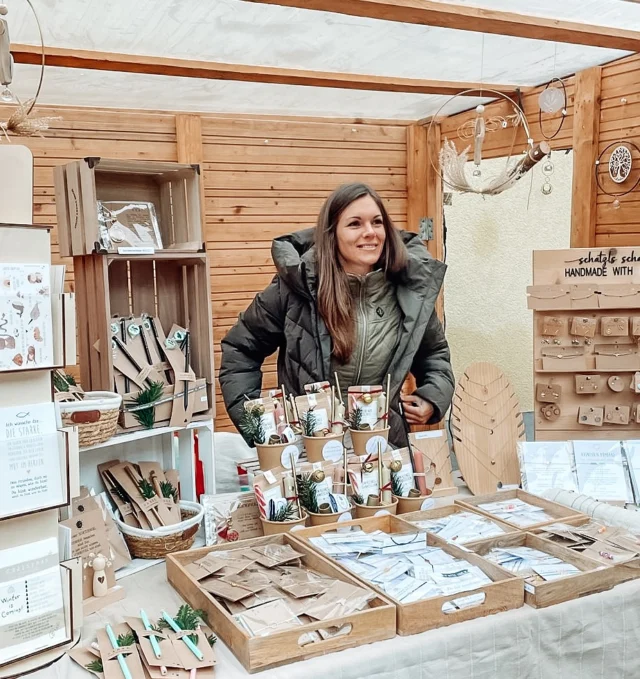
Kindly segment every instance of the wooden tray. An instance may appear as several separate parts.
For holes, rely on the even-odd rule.
[[[368,609],[343,617],[306,625],[262,637],[250,637],[235,621],[222,605],[209,593],[200,588],[196,579],[187,572],[185,566],[215,551],[237,549],[267,544],[291,545],[295,550],[304,554],[303,561],[310,569],[362,587],[358,579],[338,567],[329,559],[319,554],[308,545],[294,539],[288,533],[241,541],[231,547],[229,543],[167,555],[166,562],[168,580],[172,585],[194,609],[203,609],[210,625],[250,673],[337,651],[395,637],[395,607],[386,596],[378,596],[371,601]],[[320,629],[340,628],[351,624],[350,632],[332,638],[301,646],[299,642],[301,636]],[[363,585],[370,590],[375,589],[367,585]]]
[[[395,603],[397,615],[397,631],[399,635],[410,635],[468,620],[504,611],[521,607],[524,601],[523,580],[496,565],[481,558],[469,550],[447,542],[430,533],[426,535],[428,545],[440,547],[455,558],[464,559],[477,566],[491,579],[494,583],[470,591],[428,599],[404,605],[366,580],[357,578],[366,586],[375,590]],[[413,533],[418,532],[415,527],[397,516],[386,515],[340,523],[340,531],[350,527],[357,527],[368,533],[380,530],[390,534]],[[484,603],[447,614],[441,609],[446,602],[482,593],[486,594]],[[315,549],[309,539],[336,530],[336,525],[310,527],[293,533],[295,541]]]
[[[488,518],[501,528],[508,534],[518,532],[516,528],[501,520],[493,517],[489,517],[484,513],[480,512],[473,508],[469,508],[458,505],[447,505],[447,506],[436,508],[431,510],[417,511],[408,513],[401,515],[402,519],[414,525],[414,521],[419,521],[437,519],[457,513],[469,512],[480,515],[484,518]],[[427,532],[431,532],[427,528],[423,528]]]
[[[455,504],[465,508],[485,515],[495,520],[494,516],[488,512],[481,509],[478,505],[512,499],[519,499],[529,504],[543,508],[547,514],[554,517],[550,520],[546,520],[529,526],[523,527],[504,519],[502,521],[520,531],[529,531],[537,527],[573,518],[578,518],[587,516],[566,506],[529,493],[520,489],[514,489],[481,496],[467,497],[463,500],[455,499]]]
[[[553,555],[581,569],[582,574],[562,578],[541,584],[533,585],[525,581],[525,603],[535,608],[541,608],[609,589],[625,580],[621,571],[611,567],[602,566],[600,563],[531,533],[517,533],[511,535],[467,544],[467,547],[482,556],[495,547],[525,546],[540,550]]]

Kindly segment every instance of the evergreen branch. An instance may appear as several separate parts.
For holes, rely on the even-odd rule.
[[[405,493],[404,492],[404,486],[399,477],[397,473],[391,473],[391,480],[392,492],[394,496],[400,497],[404,497]]]
[[[57,370],[53,372],[52,376],[54,388],[57,392],[68,392],[70,386],[77,386],[75,379],[70,375],[61,370]]]
[[[209,644],[212,648],[217,641],[217,637],[216,636],[212,634],[207,637],[207,640]]]
[[[300,504],[308,511],[314,513],[318,513],[317,491],[316,484],[312,480],[310,472],[297,476],[298,493]]]
[[[363,412],[360,407],[356,407],[347,415],[347,422],[350,428],[354,430],[358,430],[362,424]]]
[[[274,515],[270,516],[270,521],[279,522],[284,522],[292,520],[299,518],[297,515],[297,509],[296,505],[292,502],[288,500],[287,504],[279,508]]]
[[[206,622],[204,611],[198,609],[194,610],[187,603],[179,607],[178,613],[172,618],[181,630],[194,630],[198,628],[201,621]],[[157,623],[158,630],[170,629],[169,625],[162,617]],[[198,635],[189,635],[188,638],[197,646],[198,640]]]
[[[119,635],[117,639],[118,646],[124,647],[133,645],[137,642],[137,638],[135,632],[131,631],[130,633],[124,634]]]
[[[240,419],[239,426],[240,431],[253,447],[257,444],[264,445],[266,436],[261,417],[264,411],[261,406],[257,405],[244,410]]]
[[[161,491],[164,498],[172,498],[177,504],[178,500],[178,493],[176,489],[171,482],[167,481],[160,481],[160,487]]]
[[[146,500],[151,499],[156,496],[155,490],[152,484],[148,480],[143,478],[138,483],[138,487],[142,496]]]
[[[103,664],[101,659],[96,659],[91,662],[85,666],[86,669],[95,672],[100,673],[104,672]]]
[[[309,392],[307,393],[320,393],[321,391],[320,387],[316,384],[314,384],[309,388]]]
[[[313,436],[316,430],[318,421],[316,415],[312,410],[308,410],[306,414],[300,416],[300,423],[302,427],[302,432],[304,436],[311,437]]]
[[[138,406],[147,405],[148,407],[135,411],[132,413],[138,423],[147,429],[153,428],[155,423],[155,402],[161,399],[163,395],[164,387],[163,382],[153,382],[150,386],[138,393],[131,401],[133,405]]]

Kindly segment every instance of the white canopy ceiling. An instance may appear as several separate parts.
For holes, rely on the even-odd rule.
[[[49,46],[304,69],[403,77],[523,85],[536,85],[626,55],[620,51],[364,19],[342,15],[226,0],[32,0],[43,28],[45,43]],[[161,110],[350,117],[418,119],[435,113],[448,97],[193,79],[55,68],[47,68],[40,103]],[[622,0],[457,0],[458,3],[640,31],[640,5]],[[5,0],[12,43],[39,44],[36,24],[25,0]],[[39,67],[17,65],[13,89],[22,100],[32,96],[39,74]],[[473,106],[474,98],[458,99],[444,111],[449,114]]]

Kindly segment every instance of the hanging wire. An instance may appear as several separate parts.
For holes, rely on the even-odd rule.
[[[43,83],[45,66],[45,49],[43,33],[39,18],[31,0],[25,0],[31,9],[35,19],[37,26],[40,39],[41,53],[41,68],[39,80],[36,92],[28,109],[26,114],[29,115],[35,106],[39,97]]]

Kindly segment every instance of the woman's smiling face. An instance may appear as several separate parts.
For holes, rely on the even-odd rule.
[[[345,272],[357,275],[365,275],[370,272],[381,257],[386,237],[386,233],[382,215],[376,202],[369,194],[354,201],[344,209],[338,220],[336,231],[339,258]]]

